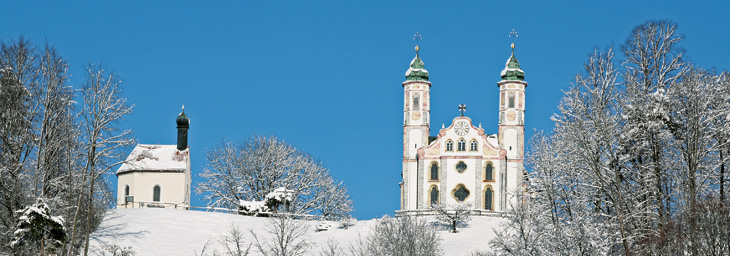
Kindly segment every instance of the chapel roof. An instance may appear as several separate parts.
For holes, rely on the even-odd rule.
[[[130,154],[123,165],[118,169],[117,174],[133,171],[183,171],[187,170],[187,159],[189,156],[189,148],[182,151],[177,150],[177,145],[164,145],[142,144],[138,144]]]

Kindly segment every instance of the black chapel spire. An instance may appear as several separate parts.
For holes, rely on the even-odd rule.
[[[182,111],[178,116],[176,121],[177,123],[178,134],[177,145],[177,149],[181,151],[187,149],[188,145],[187,141],[188,133],[189,126],[190,122],[189,118],[185,115],[184,110],[184,106],[183,104]]]

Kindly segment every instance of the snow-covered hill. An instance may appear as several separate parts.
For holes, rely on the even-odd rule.
[[[137,209],[121,209],[111,210],[99,230],[93,234],[92,246],[99,248],[101,244],[115,244],[121,246],[131,246],[137,255],[193,255],[200,252],[206,243],[210,241],[207,251],[210,252],[215,249],[221,251],[222,247],[218,242],[222,235],[226,235],[233,225],[244,231],[244,241],[249,242],[254,241],[249,229],[260,235],[267,235],[265,227],[268,223],[266,218],[245,216],[222,213],[150,208],[139,208]],[[461,228],[459,233],[449,233],[445,227],[438,231],[442,239],[442,246],[446,255],[468,255],[471,251],[488,250],[488,241],[494,237],[494,228],[498,228],[505,220],[495,217],[473,217],[467,227]],[[346,229],[339,228],[341,223],[330,222],[332,227],[327,231],[316,232],[315,228],[322,221],[308,221],[309,228],[306,238],[315,245],[309,250],[311,255],[318,255],[320,249],[327,245],[328,239],[333,239],[345,248],[352,242],[358,240],[358,234],[364,237],[369,233],[369,226],[373,224],[375,220],[358,221],[353,227]]]

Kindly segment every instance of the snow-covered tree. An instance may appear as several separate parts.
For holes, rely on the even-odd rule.
[[[666,21],[650,21],[636,27],[622,48],[625,60],[621,66],[615,66],[613,49],[591,54],[585,65],[585,72],[578,75],[565,94],[554,117],[555,127],[552,133],[546,134],[539,132],[531,140],[526,164],[531,168],[529,192],[510,213],[511,224],[499,234],[493,245],[501,254],[538,255],[557,251],[571,255],[632,254],[653,255],[702,254],[704,246],[725,247],[707,236],[705,230],[720,234],[705,224],[714,223],[730,229],[697,203],[707,197],[719,197],[718,203],[722,207],[726,174],[728,126],[730,95],[724,75],[716,75],[693,66],[684,60],[684,52],[678,45],[682,38],[678,33],[676,24]]]
[[[462,224],[466,224],[470,220],[471,214],[471,204],[465,203],[459,203],[455,205],[445,204],[436,204],[431,207],[437,214],[436,216],[438,220],[444,224],[452,227],[452,233],[457,233],[457,225]]]
[[[107,184],[97,184],[93,194],[101,199],[93,201],[83,200],[82,196],[91,194],[89,179],[85,179],[88,148],[87,137],[81,128],[85,127],[81,115],[86,101],[77,99],[84,96],[68,84],[68,64],[48,42],[42,47],[36,47],[29,41],[21,37],[16,41],[4,42],[0,43],[0,192],[0,233],[6,234],[18,224],[18,211],[34,204],[36,198],[43,198],[53,216],[61,215],[73,230],[88,233],[95,229],[104,213],[97,210],[107,207],[108,197],[99,197],[109,194]],[[14,254],[33,246],[27,244],[9,248],[9,236],[0,236],[0,254]],[[71,239],[67,239],[61,254],[71,253],[75,255],[82,244],[79,238],[71,235]],[[88,220],[91,215],[91,221],[85,225],[75,225],[81,220]],[[116,126],[110,123],[105,125],[111,127]]]
[[[35,246],[28,247],[26,250],[20,250],[24,253],[37,253],[44,256],[47,252],[53,253],[61,246],[66,239],[66,231],[64,227],[64,219],[60,216],[54,216],[50,215],[50,211],[48,205],[39,197],[36,203],[18,211],[19,219],[17,226],[11,235],[12,239],[10,246],[17,247],[28,244],[33,245],[37,245],[37,251],[32,250]]]
[[[276,189],[282,187],[291,192],[290,212],[300,214],[317,214],[329,219],[335,219],[347,216],[352,210],[352,202],[349,198],[346,187],[340,182],[335,182],[324,167],[310,156],[281,140],[275,137],[253,136],[242,145],[235,145],[229,142],[213,148],[207,154],[208,168],[200,175],[206,180],[198,184],[198,192],[205,194],[205,198],[209,200],[209,206],[232,208],[238,208],[241,201],[266,201],[268,195]]]

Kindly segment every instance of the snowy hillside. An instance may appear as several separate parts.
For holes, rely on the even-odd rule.
[[[210,252],[215,249],[221,252],[222,248],[217,241],[230,230],[233,224],[244,231],[244,241],[249,242],[254,241],[249,229],[263,236],[267,236],[265,227],[268,223],[266,218],[235,215],[234,214],[150,208],[139,208],[137,209],[116,209],[109,212],[100,229],[93,234],[92,246],[98,248],[102,244],[115,244],[121,246],[131,246],[137,255],[193,255],[201,250],[206,243],[210,241],[207,251]],[[449,233],[446,228],[440,229],[439,234],[443,240],[442,245],[446,255],[468,255],[471,251],[488,250],[488,241],[494,237],[494,228],[498,228],[504,220],[500,218],[490,217],[473,217],[467,227],[461,228],[459,233]],[[355,243],[360,233],[364,238],[369,232],[368,227],[373,224],[375,220],[357,221],[354,226],[348,229],[337,228],[341,225],[336,222],[329,222],[333,226],[327,231],[316,232],[314,227],[323,222],[317,221],[308,221],[309,228],[306,238],[315,245],[309,250],[311,255],[318,255],[320,248],[324,247],[329,239],[333,239],[346,248],[351,242]]]

